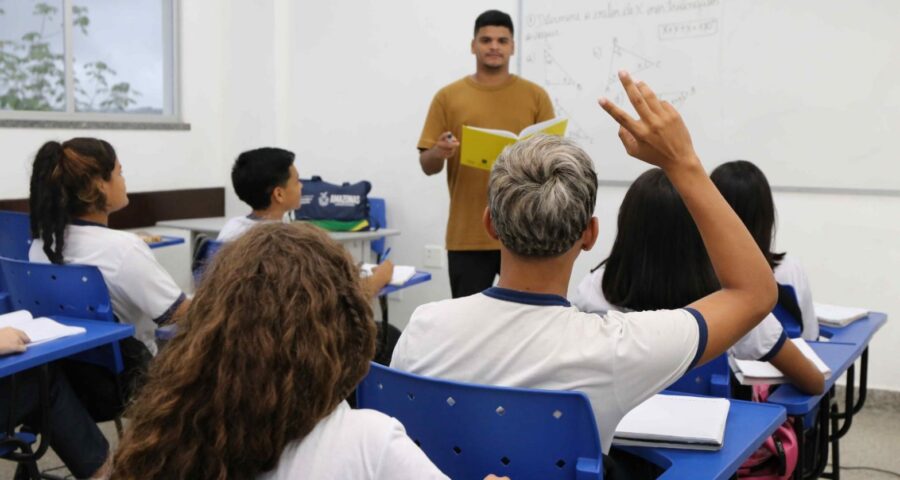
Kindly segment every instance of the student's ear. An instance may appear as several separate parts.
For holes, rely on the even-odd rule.
[[[515,49],[516,51],[515,44],[515,40],[513,39],[512,38],[510,42],[511,44],[511,50],[510,55],[511,57],[515,55]]]
[[[276,186],[273,190],[271,196],[271,203],[277,205],[282,205],[285,201],[285,189],[280,186]]]
[[[597,241],[599,234],[599,224],[597,216],[592,216],[587,227],[585,229],[582,234],[582,251],[590,251]]]
[[[495,240],[500,240],[495,230],[493,225],[489,207],[486,207],[483,214],[483,223],[486,230],[490,237]]]
[[[476,38],[473,38],[470,44],[470,52],[474,55],[476,52]]]

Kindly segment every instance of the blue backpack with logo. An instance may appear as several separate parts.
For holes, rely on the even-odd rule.
[[[369,208],[368,194],[372,188],[369,181],[362,181],[352,184],[348,182],[338,185],[323,181],[318,175],[309,179],[301,180],[302,186],[301,207],[295,211],[295,219],[300,220],[323,220],[356,221],[369,220]]]

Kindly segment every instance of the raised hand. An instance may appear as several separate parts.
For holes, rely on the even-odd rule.
[[[631,103],[640,117],[636,120],[608,99],[602,97],[599,102],[602,108],[620,125],[619,136],[628,154],[639,159],[668,171],[674,168],[699,165],[699,161],[694,150],[689,132],[680,115],[670,103],[659,100],[649,86],[642,82],[635,83],[627,72],[619,71],[619,77]]]

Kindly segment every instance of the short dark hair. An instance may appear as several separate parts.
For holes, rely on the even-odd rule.
[[[746,226],[762,251],[773,269],[781,262],[786,253],[776,253],[771,250],[775,230],[776,212],[770,186],[763,172],[752,162],[744,160],[737,160],[725,163],[714,169],[710,176],[712,180],[722,195]]]
[[[489,10],[484,12],[477,17],[475,22],[473,35],[477,35],[480,28],[487,26],[499,26],[508,28],[511,34],[514,34],[514,29],[512,19],[507,13],[497,10]]]
[[[698,230],[681,198],[662,170],[652,169],[639,176],[630,187],[623,200],[618,217],[618,231],[609,257],[601,263],[605,268],[601,284],[604,296],[610,304],[637,311],[681,308],[719,289],[719,284]]]
[[[231,174],[233,186],[238,197],[256,211],[267,208],[271,205],[271,195],[274,189],[279,186],[284,186],[290,177],[290,168],[294,162],[295,154],[289,151],[277,148],[261,148],[240,153],[233,166]]]

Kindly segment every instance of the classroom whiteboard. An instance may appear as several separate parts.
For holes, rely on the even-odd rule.
[[[627,69],[681,111],[691,131],[695,146],[708,169],[731,159],[749,159],[762,167],[774,186],[899,191],[900,180],[900,0],[821,1],[817,0],[525,0],[521,2],[521,30],[517,46],[522,76],[546,87],[559,116],[570,116],[569,136],[579,141],[593,157],[602,180],[631,180],[648,167],[626,156],[616,136],[617,127],[596,104],[597,97],[605,96],[622,105],[628,102],[615,76],[618,69]]]

